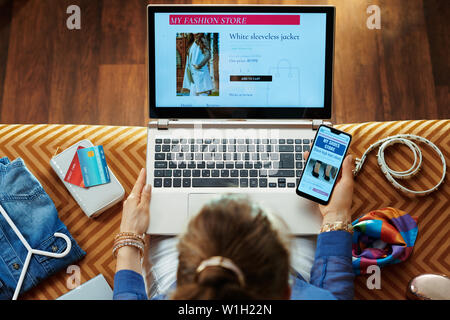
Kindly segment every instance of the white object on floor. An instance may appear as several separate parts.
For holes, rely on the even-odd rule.
[[[102,274],[100,274],[95,277],[91,279],[79,286],[65,294],[56,299],[58,300],[113,300],[113,292],[111,288]]]
[[[355,169],[353,170],[354,176],[357,176],[363,165],[369,153],[374,149],[378,147],[377,161],[383,173],[391,184],[397,189],[409,196],[425,196],[438,189],[443,182],[446,174],[446,162],[444,156],[439,148],[429,140],[419,136],[410,134],[400,134],[382,139],[371,145],[369,147],[363,154],[361,158],[355,158]],[[412,141],[418,141],[426,144],[432,148],[439,156],[442,164],[442,175],[440,181],[431,188],[427,190],[417,191],[409,189],[397,182],[394,178],[401,179],[407,179],[412,177],[417,174],[422,164],[422,153],[417,144]],[[414,163],[408,170],[402,171],[396,171],[390,168],[386,163],[384,157],[384,149],[395,144],[404,144],[411,150],[414,156]]]

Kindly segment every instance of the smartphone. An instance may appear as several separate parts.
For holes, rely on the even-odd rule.
[[[338,176],[340,172],[343,161],[347,153],[351,140],[352,136],[347,133],[322,124],[318,129],[308,158],[304,167],[303,172],[297,187],[296,192],[298,195],[323,205],[327,205],[331,197]]]

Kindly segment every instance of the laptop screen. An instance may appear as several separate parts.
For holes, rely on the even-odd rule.
[[[249,7],[252,11],[237,7],[205,7],[201,6],[161,7],[162,11],[149,5],[149,47],[150,93],[150,109],[180,114],[193,112],[199,115],[204,114],[208,117],[224,114],[233,117],[233,115],[262,115],[254,118],[265,118],[277,113],[276,118],[291,118],[294,113],[298,119],[308,115],[308,109],[325,119],[331,108],[331,82],[332,51],[330,55],[330,38],[332,38],[334,22],[330,17],[334,12],[332,7],[270,7],[259,8]]]

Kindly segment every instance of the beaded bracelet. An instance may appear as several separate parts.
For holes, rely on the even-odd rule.
[[[122,240],[115,242],[113,249],[113,257],[116,258],[117,258],[117,250],[122,247],[127,246],[132,246],[138,248],[140,252],[140,255],[141,259],[143,258],[144,254],[144,245],[142,242],[134,240],[129,240],[123,239],[125,240]]]
[[[125,240],[129,240],[136,241],[140,243],[144,246],[145,246],[145,240],[143,235],[139,235],[134,233],[128,232],[117,233],[114,239],[114,243],[115,245],[118,241]]]
[[[121,232],[117,234],[116,234],[114,238],[113,252],[113,256],[116,258],[118,249],[125,246],[133,246],[139,249],[141,258],[142,259],[144,254],[145,240],[144,235],[140,235],[132,232]]]

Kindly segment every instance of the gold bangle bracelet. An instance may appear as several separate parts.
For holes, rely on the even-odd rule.
[[[323,224],[320,230],[321,233],[325,232],[336,231],[346,231],[352,233],[353,233],[353,227],[350,223],[341,221],[336,221],[338,222],[330,223]]]
[[[129,240],[136,241],[142,243],[143,246],[145,246],[145,240],[141,238],[133,236],[119,236],[121,237],[116,237],[114,240],[114,244],[120,241],[125,240]]]
[[[124,237],[133,237],[141,239],[143,242],[145,238],[144,234],[139,234],[132,232],[120,232],[116,234],[114,239],[116,240],[116,239]]]

